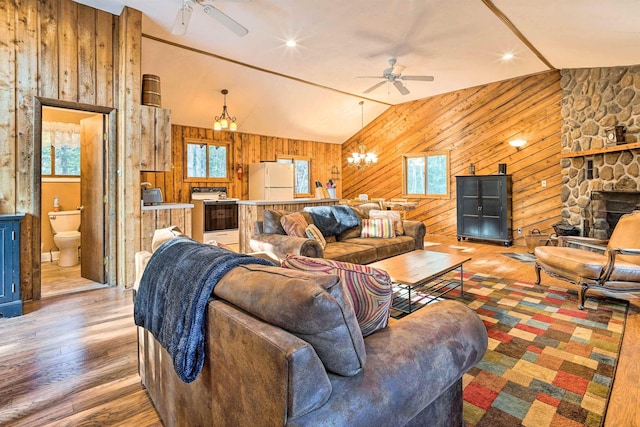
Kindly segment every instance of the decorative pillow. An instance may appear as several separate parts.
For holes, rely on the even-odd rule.
[[[351,301],[344,286],[341,285],[339,278],[334,275],[315,274],[283,268],[254,265],[241,265],[228,272],[218,283],[214,289],[214,294],[270,324],[274,325],[286,330],[311,344],[327,370],[343,376],[352,376],[362,371],[366,361],[366,355],[363,337],[358,324]]]
[[[335,274],[339,276],[346,287],[354,307],[357,320],[364,337],[387,326],[389,318],[389,312],[392,301],[392,285],[390,277],[385,271],[368,266],[317,258],[312,258],[295,255],[289,255],[282,263],[282,267],[317,273]]]
[[[311,239],[315,240],[319,242],[323,249],[326,247],[326,243],[327,243],[324,237],[320,231],[315,225],[311,224],[306,227],[305,232],[307,237]]]
[[[312,219],[313,224],[317,226],[324,236],[337,236],[347,230],[359,225],[361,220],[351,207],[343,205],[332,205],[330,206],[317,206],[305,207],[303,210],[309,213]]]
[[[281,224],[280,219],[285,214],[289,213],[283,210],[279,210],[265,209],[263,213],[263,232],[266,234],[276,234],[287,235]]]
[[[293,213],[284,215],[279,219],[283,228],[287,235],[291,236],[300,237],[308,237],[305,233],[305,229],[307,228],[308,224],[305,218],[302,214],[298,212]]]
[[[155,252],[156,249],[165,242],[174,238],[185,236],[177,226],[168,226],[170,227],[155,230],[152,239],[152,252]]]
[[[363,219],[362,222],[362,229],[360,237],[367,238],[367,237],[376,238],[390,238],[395,237],[394,227],[392,221],[388,219]]]
[[[399,211],[387,210],[373,210],[373,209],[369,211],[369,218],[374,219],[380,218],[385,219],[390,219],[393,223],[396,236],[404,235],[404,230],[401,215]]]

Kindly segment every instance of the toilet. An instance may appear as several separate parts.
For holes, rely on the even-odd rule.
[[[78,248],[80,245],[80,240],[81,234],[78,230],[81,222],[80,210],[49,212],[50,223],[54,234],[53,238],[55,244],[59,250],[59,256],[58,265],[62,267],[70,267],[78,264]]]

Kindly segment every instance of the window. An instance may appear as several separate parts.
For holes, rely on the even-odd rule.
[[[227,143],[221,142],[194,140],[186,141],[186,180],[193,181],[224,181],[229,179],[230,162],[228,157],[229,147]]]
[[[277,161],[280,163],[294,163],[294,197],[308,197],[312,196],[311,191],[310,162],[310,157],[294,156],[278,156]]]
[[[80,176],[80,125],[72,123],[42,122],[42,165],[41,172],[42,176],[50,177],[57,176],[71,176],[76,177]]]
[[[407,154],[403,155],[403,171],[404,195],[414,197],[437,198],[449,198],[449,151],[432,151],[430,152]]]

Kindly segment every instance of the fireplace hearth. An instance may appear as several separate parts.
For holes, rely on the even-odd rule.
[[[622,215],[632,212],[635,209],[640,209],[640,192],[612,191],[592,191],[591,196],[590,207],[591,217],[588,235],[598,239],[609,239],[614,228]]]

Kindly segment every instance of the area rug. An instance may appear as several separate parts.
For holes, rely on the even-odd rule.
[[[500,254],[508,257],[522,262],[527,264],[531,264],[531,265],[535,264],[536,259],[535,255],[527,253],[502,253]]]
[[[466,304],[477,312],[487,328],[489,339],[489,348],[483,359],[463,377],[464,420],[466,426],[602,426],[619,356],[628,304],[620,300],[588,298],[584,310],[577,310],[577,293],[560,288],[548,287],[483,274],[465,273],[464,278],[466,297],[456,299]],[[449,273],[446,279],[459,279],[459,273]],[[459,296],[457,289],[449,296]]]

